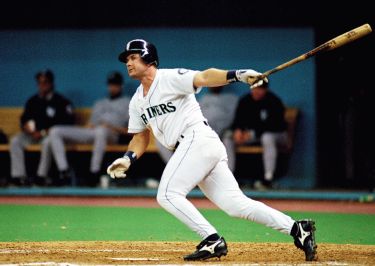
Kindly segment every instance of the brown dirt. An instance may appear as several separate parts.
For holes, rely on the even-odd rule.
[[[96,265],[100,264],[113,265],[139,265],[152,264],[156,265],[171,264],[185,264],[181,257],[187,254],[194,250],[196,243],[188,242],[132,242],[88,241],[82,241],[78,242],[14,242],[10,243],[0,242],[0,264],[19,264],[32,263],[36,265],[48,262],[50,263],[44,265],[62,265],[75,264]],[[303,252],[295,248],[293,244],[289,244],[269,243],[265,244],[251,243],[229,243],[228,246],[229,251],[228,255],[220,260],[216,259],[212,259],[204,262],[189,262],[189,264],[218,264],[233,265],[233,264],[280,265],[375,265],[375,246],[322,244],[318,245],[318,261],[307,264],[304,260]]]

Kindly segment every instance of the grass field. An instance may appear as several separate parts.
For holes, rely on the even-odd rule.
[[[0,205],[0,241],[4,242],[19,241],[69,241],[78,240],[149,241],[183,241],[187,240],[198,241],[198,237],[177,220],[164,210],[157,208],[111,207],[76,206],[46,206],[24,205]],[[315,219],[317,228],[316,237],[318,243],[357,244],[375,245],[375,215],[304,212],[286,212],[295,219],[310,218]],[[228,241],[249,242],[291,242],[291,237],[260,225],[244,220],[230,217],[220,210],[202,209],[202,212]]]
[[[184,225],[164,210],[154,205],[141,205],[149,207],[128,207],[129,205],[114,206],[108,205],[97,205],[96,198],[76,199],[66,198],[52,199],[52,203],[39,205],[35,198],[23,198],[21,203],[0,203],[0,266],[30,266],[41,265],[45,266],[120,265],[179,265],[184,264],[182,257],[192,252],[200,239]],[[241,219],[230,217],[220,210],[211,208],[199,208],[202,212],[227,240],[229,251],[228,255],[220,260],[214,260],[203,264],[223,265],[306,265],[303,252],[295,247],[290,236],[285,235],[261,225]],[[375,214],[342,213],[342,209],[330,212],[326,210],[321,212],[311,212],[289,211],[285,212],[295,219],[310,218],[316,221],[316,238],[318,245],[318,261],[312,264],[317,265],[375,265]],[[294,202],[299,206],[309,206],[308,202]],[[363,205],[355,205],[363,212]],[[202,261],[188,264],[202,264]],[[372,208],[370,213],[374,213]]]

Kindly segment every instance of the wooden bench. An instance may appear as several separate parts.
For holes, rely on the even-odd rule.
[[[24,108],[14,107],[2,107],[0,110],[0,127],[8,137],[9,139],[20,131],[20,117]],[[287,107],[285,115],[288,125],[288,152],[292,150],[296,124],[299,111],[297,108],[291,107]],[[91,108],[77,108],[76,111],[77,125],[84,125],[88,120],[91,113]],[[237,148],[237,153],[248,154],[257,154],[263,152],[263,148],[260,146],[242,146]],[[88,144],[70,144],[65,146],[68,151],[85,152],[90,152],[92,149],[92,145]],[[111,144],[106,147],[106,152],[125,152],[127,149],[127,145],[117,144]],[[146,152],[151,153],[159,152],[155,142],[155,140],[152,136]],[[26,151],[33,152],[40,152],[40,145],[29,145],[26,149]],[[9,144],[0,144],[0,152],[9,152]]]

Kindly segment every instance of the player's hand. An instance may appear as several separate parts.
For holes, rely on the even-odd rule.
[[[129,169],[131,162],[129,157],[125,156],[126,157],[116,159],[107,169],[107,174],[112,178],[125,178],[126,176],[125,172]]]
[[[265,77],[264,78],[259,80],[259,78],[256,82],[255,80],[254,83],[250,85],[250,89],[254,89],[254,88],[262,86],[264,83],[268,83],[268,79],[269,78]]]
[[[236,78],[240,81],[251,85],[251,88],[259,87],[259,86],[263,85],[263,82],[268,82],[268,81],[267,77],[261,78],[262,74],[262,73],[256,71],[251,69],[246,69],[248,70],[237,70],[236,73]]]

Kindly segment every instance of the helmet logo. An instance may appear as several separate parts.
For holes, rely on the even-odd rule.
[[[145,41],[141,39],[137,39],[133,40],[127,43],[126,50],[129,51],[141,51],[141,57],[143,57],[148,54],[149,54],[149,52],[146,45],[147,45],[146,41]],[[138,42],[142,43],[142,48],[133,48],[129,47],[131,46],[133,42]]]

